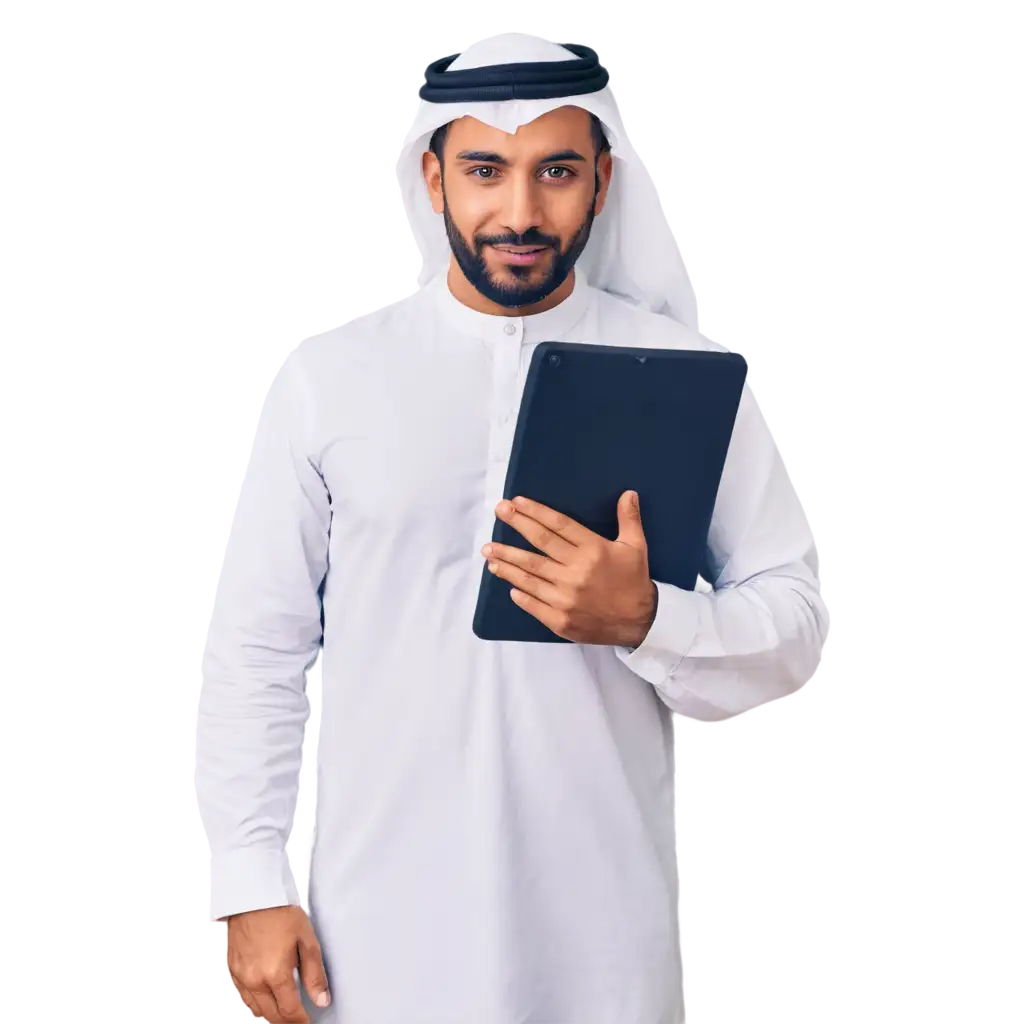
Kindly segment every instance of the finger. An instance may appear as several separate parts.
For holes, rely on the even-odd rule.
[[[260,1015],[266,1019],[270,1024],[284,1024],[278,1010],[276,1001],[271,990],[266,986],[248,989],[257,1005]]]
[[[252,1009],[255,1005],[252,999],[252,994],[250,991],[249,996],[250,1001],[244,1002],[243,1007],[245,1007],[247,1012],[247,1018],[248,1024],[272,1024],[272,1018],[264,1016],[257,1011]]]
[[[566,566],[547,556],[511,545],[489,542],[481,552],[491,561],[508,562],[535,576],[555,584],[565,584],[569,578]]]
[[[322,955],[322,950],[311,925],[307,933],[299,938],[299,969],[303,984],[312,1001],[318,1006],[326,1007],[330,1001],[328,981]]]
[[[259,1007],[252,995],[247,988],[232,975],[232,980],[242,999],[245,1004],[253,1014],[255,1016],[260,1016]]]
[[[514,588],[510,593],[512,600],[530,614],[539,620],[556,634],[566,639],[572,639],[568,634],[568,630],[565,613],[548,605],[534,596]]]
[[[231,987],[231,997],[244,1011],[248,1005],[246,1000],[249,994],[246,986],[232,978],[228,983]]]
[[[266,1012],[260,1009],[261,1004],[258,998],[253,994],[252,990],[240,985],[242,991],[239,1000],[239,1006],[248,1013],[249,1020],[263,1024],[268,1024],[271,1019],[266,1016]]]
[[[294,976],[290,974],[287,980],[276,979],[271,982],[270,986],[283,1024],[310,1024],[308,1015],[302,1004],[297,985]]]
[[[230,986],[232,999],[244,1010],[249,1010],[250,1018],[254,1012],[248,1008],[256,1006],[255,997],[251,991],[241,982],[237,976],[231,973],[231,968],[224,966],[224,984]]]
[[[521,496],[517,496],[512,499],[514,507],[575,546],[580,547],[588,546],[604,538],[567,515],[537,501]]]
[[[224,984],[230,986],[231,992],[231,997],[244,1010],[248,1007],[250,995],[248,990],[225,966],[224,971]]]
[[[500,502],[496,509],[496,514],[529,541],[536,548],[563,564],[570,565],[578,554],[578,547],[565,536],[510,503]],[[567,517],[563,517],[566,522],[573,522]]]
[[[566,598],[562,591],[556,586],[523,570],[516,566],[506,562],[498,561],[493,561],[488,564],[488,568],[494,575],[507,580],[515,587],[537,598],[550,606],[557,608],[561,607],[565,604]]]

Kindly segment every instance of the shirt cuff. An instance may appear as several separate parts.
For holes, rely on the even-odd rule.
[[[213,856],[211,860],[211,897],[210,910],[211,920],[215,921],[233,914],[279,906],[302,905],[286,853],[281,850],[258,848],[243,848]]]
[[[643,642],[634,649],[619,645],[614,646],[616,656],[634,672],[654,685],[660,685],[671,675],[690,648],[696,635],[698,620],[698,606],[702,595],[670,584],[655,580],[658,591],[658,604],[653,622]]]

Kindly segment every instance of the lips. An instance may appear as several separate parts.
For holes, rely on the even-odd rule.
[[[514,264],[532,264],[538,262],[548,250],[548,246],[540,247],[532,247],[528,250],[523,250],[509,249],[497,246],[492,247],[500,254],[504,262]]]

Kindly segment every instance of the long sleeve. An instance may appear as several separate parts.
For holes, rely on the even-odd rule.
[[[211,848],[211,920],[254,909],[301,903],[285,850],[294,819],[304,731],[310,708],[306,692],[306,673],[319,654],[323,632],[321,589],[326,574],[331,513],[328,488],[309,454],[310,409],[296,349],[287,356],[266,394],[231,528],[202,659],[202,683],[197,722],[195,784],[201,817]]]
[[[690,591],[656,579],[658,602],[652,626],[639,647],[614,646],[617,657],[654,687],[658,696],[673,712],[706,722],[725,719],[795,691],[811,678],[819,663],[831,619],[820,594],[817,553],[807,520],[776,446],[749,387],[745,383],[710,525],[702,577],[711,582],[712,592]]]

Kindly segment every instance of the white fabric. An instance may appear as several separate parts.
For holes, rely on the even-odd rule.
[[[797,690],[816,670],[830,620],[819,590],[815,541],[750,386],[744,389],[712,519],[704,572],[714,591],[689,592],[661,581],[656,622],[639,648],[482,641],[471,630],[475,601],[505,476],[524,380],[534,346],[543,339],[727,351],[685,326],[591,287],[577,264],[574,290],[562,303],[537,315],[492,317],[455,300],[442,273],[407,298],[300,343],[284,361],[266,396],[230,533],[203,658],[195,782],[212,853],[211,917],[300,901],[284,849],[293,823],[307,703],[306,674],[323,645],[316,823],[308,907],[323,948],[333,1002],[323,1011],[302,997],[312,1020],[337,1024],[677,1024],[684,1021],[679,935],[672,712],[706,721],[728,718]]]
[[[585,108],[600,118],[611,147],[613,169],[605,206],[594,220],[588,242],[578,261],[593,286],[698,330],[696,301],[689,277],[649,174],[628,140],[610,85],[594,93],[548,99],[461,103],[435,103],[423,100],[405,140],[396,169],[405,208],[424,262],[417,281],[422,286],[448,263],[451,254],[442,216],[432,210],[420,163],[435,129],[446,122],[468,115],[510,134],[522,125],[559,106],[570,105]],[[523,33],[506,33],[480,41],[464,50],[451,64],[447,71],[521,61],[559,61],[580,58],[560,45]]]

